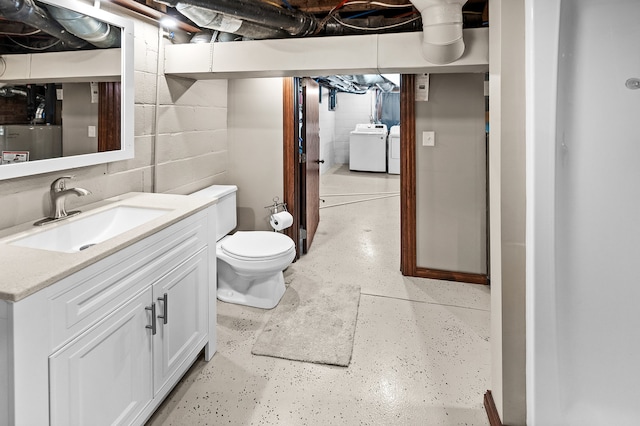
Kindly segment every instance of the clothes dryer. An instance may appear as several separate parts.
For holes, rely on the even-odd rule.
[[[391,127],[389,133],[388,165],[388,174],[400,174],[400,126],[396,125]]]

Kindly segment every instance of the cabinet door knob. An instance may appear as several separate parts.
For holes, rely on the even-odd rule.
[[[163,320],[163,324],[167,325],[168,321],[168,294],[164,293],[163,297],[158,297],[157,300],[163,302],[163,304],[164,310],[163,315],[159,315],[156,317],[164,319]]]
[[[145,310],[150,310],[151,312],[151,325],[146,325],[145,328],[153,330],[152,331],[152,335],[156,335],[156,330],[157,332],[156,325],[156,304],[152,302],[151,306],[149,306],[145,307]]]

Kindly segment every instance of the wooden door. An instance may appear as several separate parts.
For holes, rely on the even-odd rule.
[[[302,168],[301,173],[305,190],[302,194],[303,200],[304,219],[306,232],[306,238],[303,239],[303,252],[307,253],[312,243],[319,221],[319,202],[320,198],[319,189],[319,163],[320,165],[319,150],[320,139],[319,134],[319,87],[317,83],[311,79],[304,79],[302,88],[303,100],[302,104],[303,118],[303,151],[305,155],[305,161],[301,163]]]
[[[285,230],[285,234],[289,236],[296,242],[298,259],[301,254],[308,252],[319,222],[319,164],[322,160],[318,158],[319,154],[319,87],[312,79],[284,78],[283,83],[283,160],[284,201],[294,218],[293,226]]]
[[[100,82],[98,85],[99,92],[98,135],[98,152],[121,150],[121,82]]]

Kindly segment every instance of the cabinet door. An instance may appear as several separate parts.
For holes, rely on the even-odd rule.
[[[154,386],[156,394],[166,392],[175,383],[176,375],[182,375],[193,359],[194,353],[198,351],[203,347],[206,340],[208,319],[207,313],[208,290],[207,249],[204,249],[177,267],[153,285],[154,299],[157,304],[157,314],[158,334],[154,340]]]
[[[96,425],[128,424],[138,415],[153,398],[152,379],[152,331],[146,328],[152,321],[151,310],[144,309],[151,304],[153,290],[149,288],[106,318],[94,328],[89,330],[50,357],[50,375],[51,425]]]

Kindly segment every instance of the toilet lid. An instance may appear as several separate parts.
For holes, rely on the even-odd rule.
[[[267,260],[279,257],[291,250],[294,245],[293,240],[287,236],[276,232],[262,231],[250,231],[246,232],[240,231],[225,239],[222,243],[221,248],[224,253],[238,259],[259,260]]]

